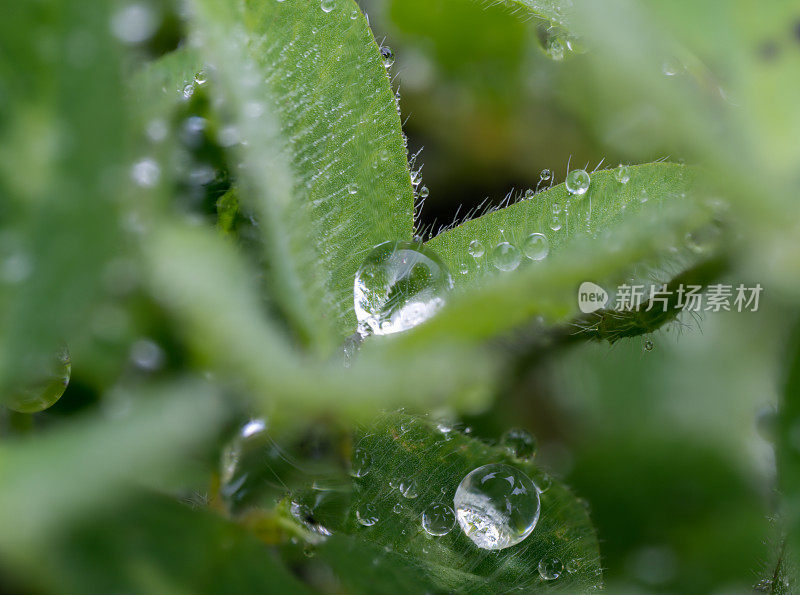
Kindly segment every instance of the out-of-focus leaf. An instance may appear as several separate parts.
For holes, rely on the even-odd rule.
[[[310,591],[282,565],[274,553],[242,529],[207,511],[195,510],[164,497],[132,490],[132,501],[114,512],[101,512],[85,523],[67,530],[50,539],[30,568],[29,581],[54,593],[107,593],[111,592],[184,594],[191,593],[232,593],[255,592],[305,593]]]
[[[0,557],[30,557],[30,546],[38,547],[65,524],[92,516],[105,507],[114,509],[116,498],[124,498],[132,484],[154,482],[168,474],[191,447],[207,437],[222,418],[219,400],[206,386],[188,382],[164,387],[152,395],[121,394],[116,396],[131,409],[123,416],[112,419],[105,417],[85,420],[35,439],[6,443],[0,450],[0,537]]]
[[[114,202],[126,184],[124,106],[119,65],[119,49],[108,28],[110,5],[94,6],[79,2],[61,2],[53,4],[22,3],[10,9],[0,25],[0,193],[4,196],[0,209],[0,258],[2,273],[0,280],[0,336],[0,383],[7,385],[30,379],[40,359],[50,357],[63,341],[76,345],[90,337],[90,319],[103,296],[102,274],[105,266],[120,248]]]
[[[364,18],[352,0],[334,0],[324,11],[318,3],[245,2],[239,11],[231,11],[227,3],[216,0],[195,1],[195,35],[199,50],[213,67],[212,81],[222,103],[221,113],[231,113],[245,147],[240,152],[244,167],[241,172],[242,199],[255,207],[269,252],[270,284],[276,302],[304,338],[324,342],[328,328],[341,338],[355,328],[352,300],[352,279],[365,254],[375,245],[388,239],[411,239],[413,194],[395,101],[381,55]]]
[[[585,509],[568,489],[549,478],[532,461],[515,459],[504,449],[490,446],[450,428],[438,429],[436,424],[403,414],[385,416],[365,429],[357,445],[362,457],[368,457],[369,466],[362,468],[362,476],[354,479],[351,507],[345,518],[325,522],[328,529],[383,547],[392,554],[386,562],[391,568],[391,559],[397,557],[403,565],[412,567],[422,580],[443,591],[474,592],[504,592],[515,589],[528,591],[595,588],[602,583],[597,540]],[[457,525],[443,537],[433,537],[424,530],[421,521],[423,512],[432,504],[441,502],[453,508],[456,489],[465,475],[474,469],[490,463],[505,463],[523,471],[545,490],[541,495],[541,516],[533,532],[519,544],[497,551],[480,550]],[[569,565],[572,572],[562,570],[557,580],[545,580],[539,575],[539,561],[555,559],[554,566]],[[405,497],[399,490],[400,484],[414,482],[416,497]],[[378,520],[372,526],[363,526],[357,517],[365,512]],[[292,496],[295,501],[304,502],[305,493]],[[308,513],[314,519],[313,498]],[[324,558],[326,550],[323,546],[319,555]]]

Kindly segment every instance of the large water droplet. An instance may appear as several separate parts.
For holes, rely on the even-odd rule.
[[[544,558],[539,561],[538,570],[541,578],[545,580],[554,580],[560,577],[564,570],[564,564],[557,558]]]
[[[589,174],[584,169],[577,169],[569,172],[566,177],[565,184],[567,191],[571,194],[579,196],[585,194],[589,187],[591,179]]]
[[[530,478],[516,468],[502,464],[490,464],[478,468],[466,475],[457,488],[454,500],[454,505],[458,522],[464,532],[480,549],[497,550],[513,546],[524,540],[533,530],[538,520],[540,511],[540,502],[539,493]]]
[[[516,269],[519,265],[521,261],[521,255],[519,250],[514,246],[507,242],[501,242],[496,246],[492,252],[492,262],[495,267],[502,271],[511,271]]]
[[[544,259],[549,253],[549,241],[545,235],[540,233],[532,233],[522,242],[522,250],[529,259],[538,261]]]
[[[44,358],[33,367],[30,381],[20,386],[9,388],[3,396],[2,403],[12,410],[22,413],[36,413],[49,408],[59,400],[68,386],[71,374],[71,359],[69,351],[65,346],[52,355]]]
[[[432,317],[445,304],[445,295],[453,286],[452,278],[446,266],[433,251],[417,243],[389,241],[379,245],[368,255],[356,274],[354,288],[354,306],[359,325],[359,332],[366,334],[371,332],[377,335],[384,335],[404,331]]]
[[[525,430],[521,429],[510,429],[501,437],[501,444],[511,455],[520,459],[529,459],[533,457],[537,448],[537,442],[534,436]]]
[[[266,419],[258,418],[249,421],[240,428],[236,435],[225,447],[222,452],[220,470],[220,494],[229,507],[234,509],[260,488],[263,473],[264,461],[271,443],[267,430]]]
[[[442,536],[447,534],[451,531],[455,524],[456,520],[455,514],[452,508],[444,503],[439,502],[431,505],[423,512],[422,519],[422,525],[424,530],[429,534],[433,536]]]
[[[483,243],[476,239],[471,241],[468,248],[470,255],[477,259],[483,256],[485,252],[485,249]]]

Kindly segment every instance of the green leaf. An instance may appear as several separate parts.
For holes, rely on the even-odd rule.
[[[212,89],[224,103],[222,113],[231,112],[246,148],[239,153],[244,167],[241,178],[242,199],[252,205],[263,226],[275,300],[304,340],[325,343],[326,327],[343,337],[355,328],[352,300],[353,275],[369,249],[386,239],[410,239],[412,232],[413,194],[396,103],[380,53],[365,19],[351,0],[336,0],[328,13],[316,3],[245,2],[234,12],[222,0],[195,1],[195,42],[212,67]]]
[[[0,291],[0,383],[5,387],[34,378],[38,360],[51,356],[63,341],[75,345],[90,340],[90,321],[103,297],[102,273],[120,246],[114,197],[126,186],[124,107],[118,48],[108,28],[110,6],[92,7],[80,2],[62,2],[52,5],[21,4],[4,17],[0,26],[0,101],[3,105],[0,116],[0,192],[3,196],[0,257],[5,264]],[[85,31],[91,43],[76,42],[75,30]]]
[[[471,410],[483,404],[486,394],[482,389],[495,366],[490,358],[473,361],[469,369],[456,370],[449,364],[461,354],[455,350],[440,349],[431,353],[408,353],[386,359],[378,355],[362,354],[348,370],[342,364],[343,358],[328,362],[315,362],[289,349],[280,328],[262,312],[252,277],[239,256],[230,244],[213,231],[196,227],[160,226],[151,232],[145,253],[150,273],[149,283],[152,291],[175,314],[185,339],[202,364],[210,366],[252,390],[252,397],[275,424],[293,424],[311,413],[328,412],[353,419],[370,418],[379,408],[403,405],[418,408],[445,401],[460,410]],[[408,369],[416,370],[415,376],[407,374]]]
[[[115,396],[122,409],[130,409],[125,415],[114,419],[103,416],[90,417],[36,438],[4,444],[0,450],[0,522],[4,529],[0,534],[0,555],[12,558],[35,556],[34,550],[51,537],[52,532],[74,521],[96,513],[103,506],[114,507],[118,498],[124,498],[131,485],[163,480],[175,469],[180,459],[211,433],[223,416],[218,398],[206,387],[193,381],[165,386],[138,394],[125,391]]]
[[[208,511],[194,510],[171,499],[133,489],[128,501],[118,510],[95,515],[85,523],[53,536],[28,571],[27,580],[54,593],[99,593],[108,592],[185,594],[202,592],[207,593],[260,592],[265,591],[303,593],[311,592],[284,567],[271,551],[241,528]]]
[[[314,503],[319,501],[319,489],[294,495],[293,500],[301,503],[308,502],[310,517],[338,535],[343,534],[382,548],[391,555],[383,562],[389,566],[396,557],[400,566],[411,566],[419,577],[437,590],[452,592],[504,592],[515,589],[530,591],[551,588],[576,590],[596,587],[602,583],[597,540],[585,508],[567,488],[551,479],[533,462],[514,458],[504,449],[492,446],[448,428],[443,432],[433,423],[406,414],[390,414],[363,430],[357,447],[371,459],[367,472],[354,480],[350,509],[344,518],[315,517]],[[505,463],[523,471],[545,490],[541,495],[541,516],[532,534],[519,544],[497,551],[480,550],[457,525],[445,536],[431,537],[421,526],[421,515],[428,506],[439,501],[452,507],[456,488],[467,473],[488,463]],[[553,558],[570,565],[571,572],[563,571],[557,580],[544,581],[537,570],[540,560]],[[368,505],[379,520],[372,526],[362,526],[355,514]],[[397,488],[402,479],[415,481],[417,498],[405,498]],[[324,559],[327,554],[324,545],[317,554]]]
[[[449,266],[461,290],[455,292],[447,306],[433,319],[391,342],[389,350],[399,350],[410,345],[418,347],[432,341],[481,341],[525,324],[540,315],[547,324],[564,324],[578,316],[577,289],[583,281],[592,281],[610,288],[634,276],[644,285],[666,283],[714,254],[711,246],[687,246],[686,235],[710,225],[713,210],[688,197],[693,191],[694,173],[682,165],[655,163],[631,167],[631,180],[625,184],[616,181],[613,170],[594,172],[589,189],[581,198],[570,197],[562,184],[507,207],[466,222],[433,238],[426,244],[438,252]],[[533,261],[522,256],[518,271],[505,273],[496,270],[492,263],[492,250],[503,240],[519,247],[530,233],[544,233],[549,240],[550,254],[541,261]],[[477,260],[469,254],[469,244],[476,239],[485,247],[485,253]],[[554,218],[561,224],[560,230],[552,230]],[[554,207],[557,203],[561,211],[554,217]]]

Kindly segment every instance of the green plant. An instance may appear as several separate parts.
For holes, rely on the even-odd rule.
[[[478,85],[492,106],[513,102],[503,91],[475,83],[459,63],[460,22],[480,28],[475,44],[512,63],[534,46],[555,63],[560,108],[599,138],[611,127],[633,132],[608,150],[633,153],[638,165],[569,170],[564,184],[543,172],[538,186],[432,233],[419,213],[427,195],[418,152],[410,156],[392,80],[395,52],[377,43],[368,19],[354,0],[205,0],[92,4],[69,1],[17,3],[0,23],[0,303],[3,312],[0,368],[0,590],[63,592],[311,591],[340,592],[484,592],[659,588],[689,592],[754,583],[762,590],[788,594],[797,583],[793,553],[800,552],[797,443],[798,366],[794,342],[786,359],[780,349],[800,291],[796,199],[799,188],[800,13],[790,4],[550,0],[374,2],[376,12],[389,12],[399,31],[434,30],[433,54],[452,85]],[[662,363],[638,363],[638,346],[692,321],[676,298],[582,312],[575,295],[582,282],[676,289],[727,281],[766,287],[757,323],[727,320],[716,336],[723,351],[693,369],[690,349],[666,348]],[[506,464],[533,479],[540,517],[526,539],[502,549],[481,548],[449,508],[436,508],[441,531],[423,521],[435,505],[458,508],[458,484],[471,470],[494,463]],[[425,297],[394,334],[366,333],[353,308],[353,280],[373,290],[370,305],[401,307],[430,281],[430,269],[412,269],[395,287],[381,267],[360,268],[376,246],[388,241],[438,257],[452,277],[452,289]],[[715,398],[762,391],[785,358],[789,367],[775,433],[780,503],[759,502],[740,468],[749,466],[739,427],[714,420],[743,417],[753,398]],[[513,422],[522,395],[547,393],[525,385],[550,386],[589,428],[575,440],[574,490],[550,475],[528,432],[505,433]],[[708,413],[701,433],[688,421],[667,438],[658,412],[687,369]],[[494,65],[512,90],[522,75],[510,67]],[[671,528],[652,508],[682,516]],[[53,380],[52,355],[68,347]],[[640,483],[641,497],[613,488]],[[729,542],[720,536],[733,524],[742,532]],[[652,157],[681,154],[686,163]],[[631,384],[609,389],[626,374]]]

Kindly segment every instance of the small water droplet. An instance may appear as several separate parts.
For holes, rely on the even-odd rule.
[[[681,62],[675,58],[669,58],[662,63],[662,75],[669,77],[675,76],[683,72],[685,68]]]
[[[577,558],[574,558],[567,562],[565,566],[566,571],[571,574],[578,572],[582,564],[581,559]]]
[[[644,349],[649,352],[653,350],[655,346],[654,345],[653,341],[649,340],[646,340],[644,344]]]
[[[122,6],[112,14],[110,25],[112,33],[123,43],[132,45],[141,43],[149,39],[155,32],[159,24],[158,16],[151,6],[145,3],[129,3]]]
[[[492,262],[495,267],[502,271],[513,271],[518,267],[521,261],[521,255],[519,250],[514,246],[508,242],[501,242],[496,246],[492,252]]]
[[[69,383],[71,375],[71,357],[68,348],[64,346],[53,353],[42,357],[30,371],[30,377],[22,384],[7,389],[0,403],[14,411],[22,413],[36,413],[47,409],[57,402],[64,393]]]
[[[472,257],[476,259],[481,257],[485,254],[485,249],[483,243],[478,240],[472,240],[469,245],[468,249],[469,253]]]
[[[335,8],[336,4],[336,0],[321,0],[321,8],[324,12],[329,13]]]
[[[162,348],[155,342],[149,339],[140,339],[134,343],[131,349],[131,359],[138,368],[151,372],[159,369],[162,365],[165,359],[165,354]]]
[[[540,493],[544,493],[548,491],[552,485],[552,477],[547,474],[542,474],[537,480],[535,484],[537,489]]]
[[[532,481],[521,471],[508,465],[500,464],[489,464],[473,470],[463,478],[456,491],[454,499],[457,521],[464,532],[480,549],[497,550],[518,544],[531,534],[537,523],[540,511],[539,493]]]
[[[569,172],[566,177],[565,184],[567,191],[571,194],[579,196],[584,195],[587,191],[589,187],[591,179],[589,174],[584,169],[577,169]]]
[[[429,535],[436,536],[442,536],[448,534],[455,525],[456,519],[453,509],[445,503],[438,502],[431,505],[423,511],[422,520],[422,527]]]
[[[364,503],[356,512],[356,516],[358,521],[361,525],[369,527],[374,525],[380,520],[374,505],[370,503]]]
[[[347,191],[350,195],[354,195],[358,192],[358,188],[357,184],[353,183],[347,185]]]
[[[556,35],[550,37],[546,44],[545,51],[548,57],[555,61],[562,61],[566,55],[568,50],[566,42],[562,37]]]
[[[402,479],[401,479],[398,485],[398,489],[403,496],[408,499],[412,499],[417,498],[419,494],[417,482],[414,478],[407,477]]]
[[[389,68],[394,65],[395,61],[395,55],[392,49],[387,46],[383,46],[380,50],[383,61],[384,67]]]
[[[394,505],[392,511],[396,514],[402,514],[408,511],[407,507],[402,504],[402,503],[399,502]]]
[[[551,180],[552,176],[552,171],[549,169],[543,169],[540,174],[540,180],[543,181],[547,181]]]
[[[423,198],[427,198],[429,195],[429,190],[426,185],[425,187],[424,184],[421,189],[419,191],[419,197],[425,199]]]
[[[513,428],[504,433],[501,439],[501,445],[513,456],[520,459],[530,459],[535,455],[537,447],[537,442],[534,436],[525,430]]]
[[[414,242],[390,242],[379,245],[368,255],[356,274],[354,286],[354,306],[359,325],[359,331],[363,334],[371,332],[377,335],[391,334],[409,329],[432,317],[445,304],[445,295],[453,286],[452,278],[446,266],[432,250]]]
[[[529,259],[537,261],[544,259],[549,253],[549,241],[545,235],[540,233],[532,233],[522,242],[522,250]]]
[[[356,448],[353,453],[351,465],[351,475],[358,478],[363,477],[369,473],[371,468],[372,460],[371,456],[367,450],[363,448]]]
[[[136,184],[143,188],[154,188],[158,183],[161,176],[161,170],[159,164],[153,159],[148,157],[140,160],[133,164],[131,168],[131,177]]]
[[[615,180],[625,185],[630,179],[630,167],[620,164],[614,171],[614,176]]]
[[[564,564],[557,558],[544,558],[539,561],[538,570],[540,575],[543,580],[555,580],[560,577],[564,570]]]

